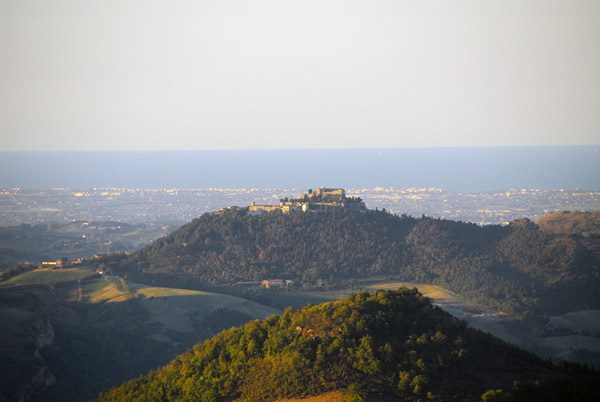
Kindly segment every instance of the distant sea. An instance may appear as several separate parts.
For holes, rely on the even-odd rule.
[[[549,146],[542,147],[403,148],[363,149],[251,150],[147,151],[83,151],[61,152],[0,152],[0,187],[29,189],[68,188],[81,189],[107,187],[132,188],[289,188],[305,189],[323,186],[353,188],[391,187],[396,188],[438,188],[451,191],[490,191],[510,189],[543,189],[600,190],[600,146]]]

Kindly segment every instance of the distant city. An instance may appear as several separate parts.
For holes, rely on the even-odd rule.
[[[66,223],[76,221],[110,221],[134,224],[161,225],[181,225],[203,214],[231,206],[247,206],[254,202],[258,204],[278,204],[282,198],[294,198],[306,193],[308,189],[218,188],[186,189],[95,188],[85,190],[62,188],[43,190],[14,189],[0,189],[0,226],[15,226],[23,224]],[[569,210],[600,211],[600,191],[525,189],[514,189],[498,192],[466,192],[448,191],[437,188],[407,188],[403,189],[375,187],[346,189],[347,197],[360,197],[369,209],[383,209],[397,215],[427,216],[475,223],[480,225],[497,224],[505,225],[513,220],[526,217],[532,220],[556,211]]]

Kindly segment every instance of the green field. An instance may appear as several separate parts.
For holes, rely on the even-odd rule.
[[[598,338],[576,335],[552,337],[543,338],[540,343],[543,346],[554,348],[560,350],[567,355],[574,349],[586,349],[591,351],[600,352],[600,339]]]
[[[154,287],[139,284],[131,283],[130,288],[134,290],[135,297],[146,309],[151,315],[153,320],[173,329],[178,328],[189,328],[190,318],[201,320],[208,315],[220,310],[234,311],[248,316],[265,318],[270,315],[280,313],[280,310],[230,295],[200,291],[181,289]],[[183,326],[182,321],[189,323]]]
[[[125,301],[129,298],[119,279],[115,278],[98,278],[90,281],[86,281],[82,286],[84,300],[92,303]]]
[[[225,294],[250,299],[257,302],[282,309],[288,306],[299,308],[305,306],[310,303],[315,304],[343,299],[352,294],[362,291],[374,291],[378,289],[395,290],[401,287],[416,288],[425,296],[430,298],[435,304],[444,306],[449,309],[458,309],[474,313],[482,313],[484,308],[469,301],[455,293],[436,285],[408,282],[393,282],[391,283],[383,283],[362,287],[358,285],[356,289],[324,290],[299,290],[280,288],[265,288],[254,286],[242,287],[210,286],[205,289],[211,292]]]
[[[318,304],[341,299],[354,292],[344,290],[328,291],[306,291],[290,290],[287,292],[281,289],[265,289],[260,292],[263,298],[272,300],[275,304],[281,308],[289,306],[297,308],[303,307],[310,303],[313,304]],[[260,303],[260,298],[258,300]]]
[[[330,291],[320,290],[310,290],[310,291],[290,289],[272,287],[268,289],[257,285],[232,287],[220,285],[211,285],[204,288],[207,292],[225,294],[246,299],[282,310],[288,306],[300,308],[309,304],[315,304],[342,299],[353,293],[360,291],[358,290],[334,290]]]
[[[219,323],[229,322],[233,325],[239,325],[240,317],[246,317],[246,321],[256,317],[265,318],[270,315],[279,314],[281,310],[270,307],[234,296],[203,291],[150,286],[143,284],[125,281],[117,277],[107,276],[84,281],[81,285],[82,298],[85,302],[94,304],[103,303],[115,303],[134,300],[147,314],[146,323],[156,328],[150,336],[167,342],[171,341],[173,337],[173,331],[177,333],[193,333],[198,324],[217,312],[222,311],[221,315],[218,319]]]
[[[82,285],[82,287],[83,291],[87,294],[99,291],[106,287],[110,285],[110,282],[105,280],[101,278],[95,278],[97,279],[93,279],[85,281]]]
[[[79,268],[56,269],[46,268],[41,268],[18,275],[0,283],[0,287],[7,287],[33,285],[48,285],[74,281],[95,275],[95,272],[89,269]]]
[[[563,327],[579,333],[588,333],[594,335],[600,333],[600,310],[584,310],[586,311],[573,312],[559,316],[551,317],[550,322],[553,326]]]
[[[451,302],[455,303],[465,301],[460,296],[448,290],[436,285],[410,282],[395,282],[393,283],[383,283],[369,286],[369,288],[374,289],[394,290],[402,287],[413,288],[417,288],[419,292],[425,296],[437,301]]]
[[[191,290],[170,288],[160,287],[149,287],[145,285],[139,284],[131,284],[131,287],[136,290],[136,295],[145,297],[149,298],[154,297],[161,297],[184,296],[192,296],[207,295],[211,293],[206,292]]]

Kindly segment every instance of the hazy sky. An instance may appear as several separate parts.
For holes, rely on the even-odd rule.
[[[115,0],[0,0],[0,150],[234,149],[449,146],[600,144],[600,0],[458,0],[420,1],[203,0],[137,1]]]

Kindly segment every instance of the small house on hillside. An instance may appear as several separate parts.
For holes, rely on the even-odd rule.
[[[260,283],[266,288],[277,287],[282,287],[291,285],[294,282],[290,280],[276,279],[266,279],[268,280],[264,280]]]

